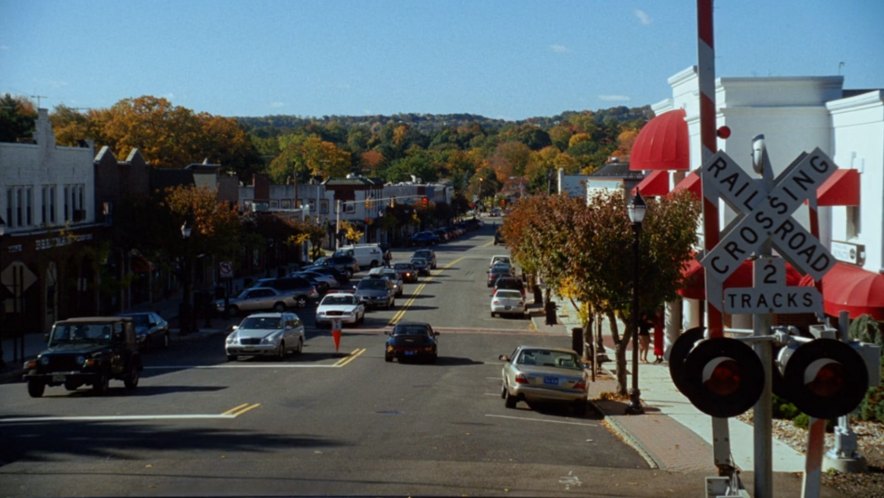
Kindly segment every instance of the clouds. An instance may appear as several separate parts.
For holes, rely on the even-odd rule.
[[[650,16],[644,11],[640,9],[635,9],[633,12],[641,24],[646,26],[652,24],[652,20]]]

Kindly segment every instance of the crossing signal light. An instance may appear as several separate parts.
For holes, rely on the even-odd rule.
[[[773,382],[773,393],[790,401],[800,410],[810,416],[821,419],[829,419],[848,414],[855,409],[864,398],[870,383],[869,370],[863,356],[851,345],[835,339],[827,338],[821,338],[802,343],[792,341],[781,349],[777,356]]]
[[[751,347],[738,340],[726,337],[702,339],[703,328],[696,328],[681,336],[673,347],[670,357],[670,373],[676,386],[698,409],[711,416],[724,418],[739,415],[753,406],[760,396],[764,386],[764,370],[760,360]]]
[[[422,197],[421,200],[421,206],[425,208],[428,207],[429,202],[428,197]]]

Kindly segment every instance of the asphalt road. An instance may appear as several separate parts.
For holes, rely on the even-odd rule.
[[[639,454],[616,438],[593,412],[578,418],[566,408],[548,407],[537,412],[520,403],[516,410],[506,409],[500,395],[500,361],[496,358],[522,343],[569,347],[569,337],[534,332],[529,319],[490,318],[485,273],[491,256],[504,251],[492,245],[492,226],[437,248],[438,270],[415,284],[406,284],[405,296],[397,299],[397,309],[371,311],[359,329],[345,329],[340,351],[336,353],[329,331],[312,327],[312,310],[299,310],[309,328],[304,352],[283,361],[247,358],[227,363],[220,334],[145,355],[145,373],[137,390],[128,393],[119,382],[112,382],[109,395],[97,398],[85,387],[70,393],[59,387],[49,388],[42,399],[30,399],[23,384],[0,384],[0,496],[436,495],[523,496],[588,495],[659,496],[661,481],[649,486],[649,479],[667,479],[664,489],[680,495],[679,480],[691,484],[683,490],[695,494],[702,476],[666,476],[651,470]],[[440,333],[440,358],[436,364],[385,363],[383,358],[384,328],[399,320],[429,321]],[[407,257],[405,252],[396,253],[393,261]]]

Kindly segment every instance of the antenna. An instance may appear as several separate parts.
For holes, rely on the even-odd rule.
[[[37,100],[37,107],[40,108],[41,103],[41,99],[45,99],[49,97],[46,96],[34,95],[30,95],[29,97]]]
[[[843,67],[847,64],[844,61],[840,61],[838,65],[838,74],[841,75],[842,75],[842,71]]]

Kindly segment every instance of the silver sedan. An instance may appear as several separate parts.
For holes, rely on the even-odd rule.
[[[563,402],[572,404],[577,415],[585,414],[587,406],[587,391],[588,377],[583,363],[574,350],[522,345],[516,348],[511,355],[500,355],[499,359],[505,362],[502,369],[502,390],[501,395],[507,408],[515,408],[518,401],[533,402]]]
[[[225,342],[225,352],[228,360],[233,361],[242,355],[250,355],[273,356],[283,360],[289,352],[302,353],[305,339],[305,328],[297,314],[289,312],[281,313],[258,313],[249,315],[229,334]]]

